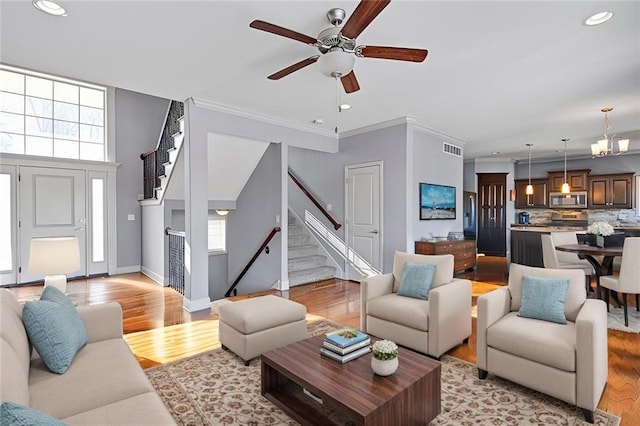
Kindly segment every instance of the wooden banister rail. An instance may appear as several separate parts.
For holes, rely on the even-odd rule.
[[[232,284],[229,288],[225,294],[225,297],[230,297],[232,292],[236,292],[233,294],[237,294],[236,288],[240,281],[262,252],[269,243],[277,233],[281,231],[281,227],[274,227],[250,260],[239,275]]]
[[[293,181],[313,203],[324,215],[333,225],[337,231],[342,225],[334,219],[331,215],[320,203],[306,188],[292,172],[289,168],[288,174]]]

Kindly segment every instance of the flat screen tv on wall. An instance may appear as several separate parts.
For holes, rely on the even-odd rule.
[[[456,219],[456,187],[425,183],[419,183],[420,201],[420,220],[431,220]]]

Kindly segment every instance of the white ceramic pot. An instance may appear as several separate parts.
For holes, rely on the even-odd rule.
[[[393,359],[389,360],[379,360],[372,356],[371,363],[371,367],[375,374],[382,376],[388,376],[393,374],[397,369],[399,364],[397,357]]]

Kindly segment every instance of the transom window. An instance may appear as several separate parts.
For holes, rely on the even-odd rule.
[[[106,92],[105,88],[18,69],[0,64],[0,153],[8,153],[99,161],[105,161],[105,112]]]

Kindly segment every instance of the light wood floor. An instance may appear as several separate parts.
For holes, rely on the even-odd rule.
[[[171,290],[159,286],[141,274],[129,274],[112,277],[73,281],[69,283],[68,295],[80,304],[94,304],[116,301],[122,306],[125,339],[144,368],[162,364],[219,347],[217,314],[207,311],[190,314],[182,309],[182,297]],[[609,371],[608,382],[598,407],[622,417],[622,426],[640,425],[640,335],[608,330],[609,354]],[[359,284],[335,279],[322,282],[296,287],[281,295],[306,305],[309,317],[321,316],[347,326],[359,327],[360,304],[359,299]],[[497,257],[480,257],[477,270],[459,276],[473,280],[473,298],[474,306],[478,296],[506,283],[506,259]],[[473,333],[468,344],[453,348],[449,354],[473,363],[476,359],[476,322],[473,318]],[[11,289],[20,301],[31,300],[41,293],[43,287],[36,285]],[[281,294],[275,290],[262,293]],[[257,294],[246,296],[239,296],[235,299],[251,297]]]

